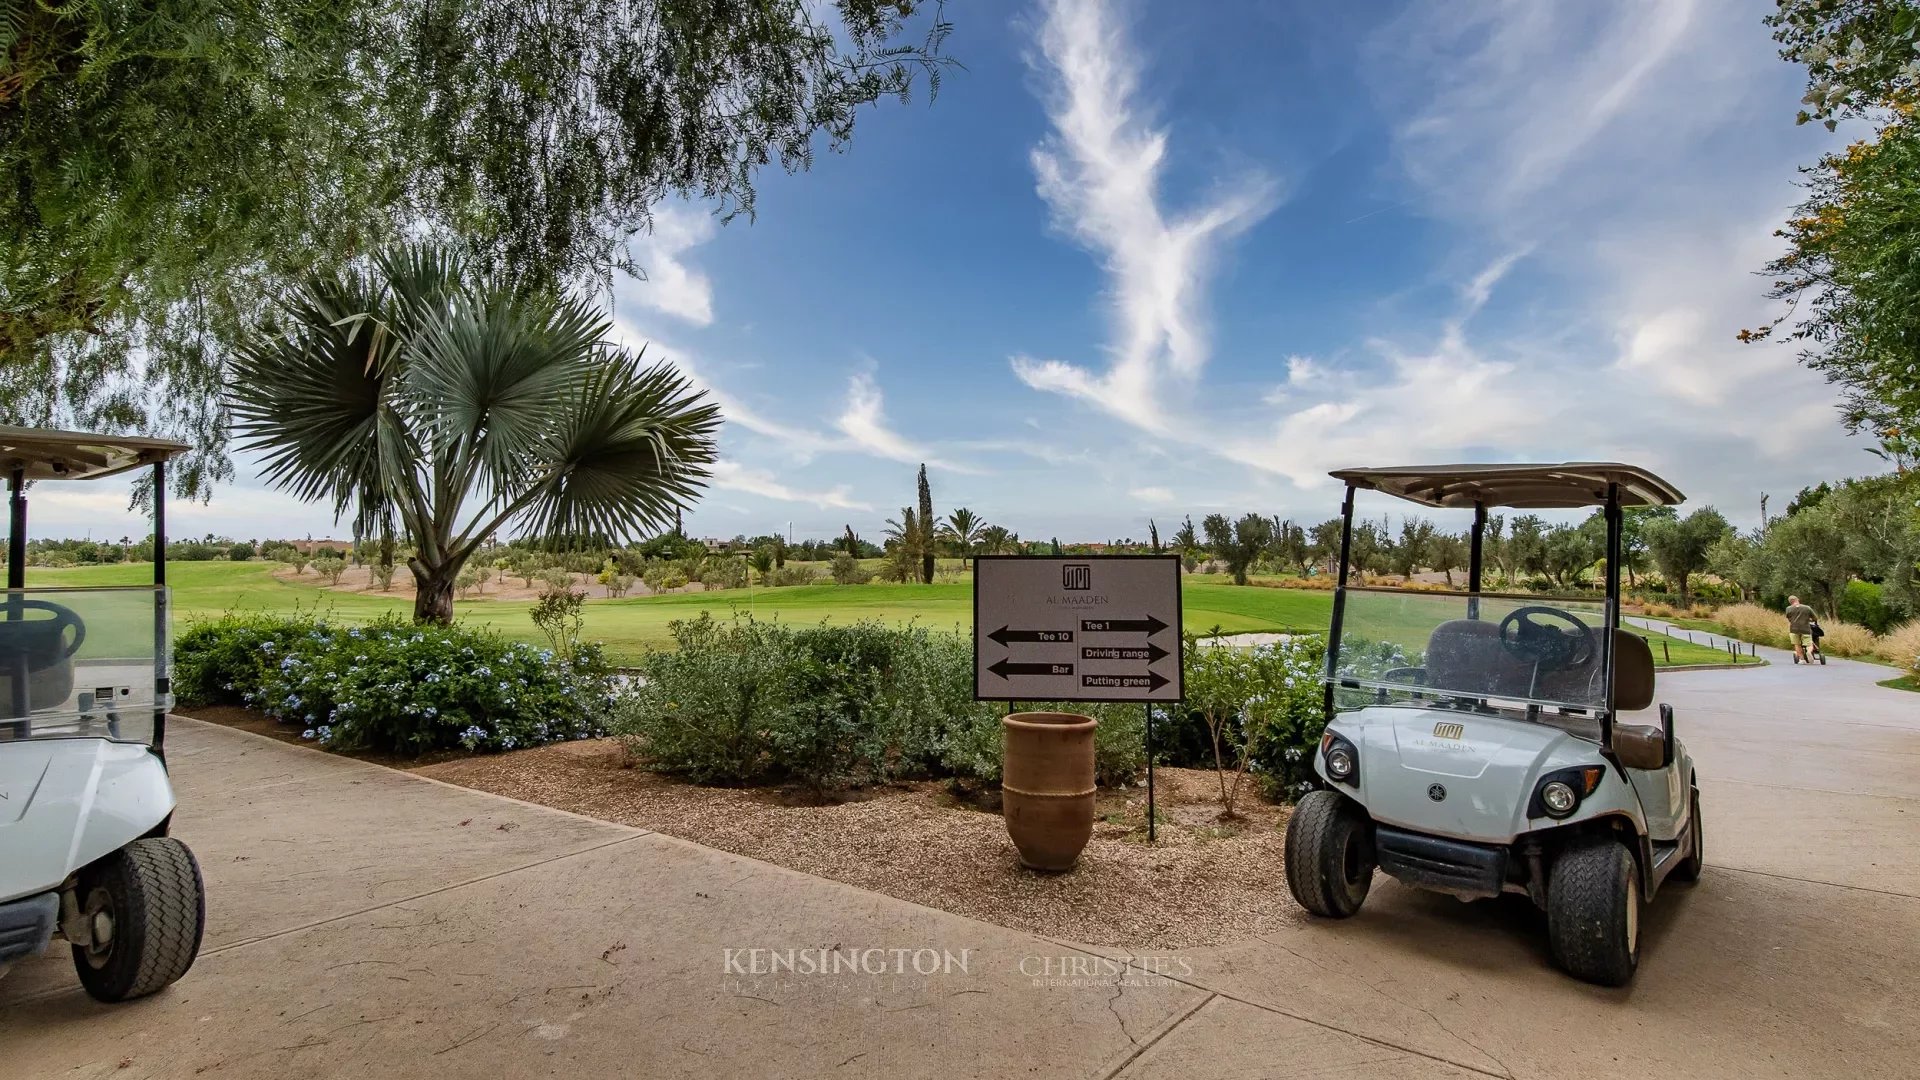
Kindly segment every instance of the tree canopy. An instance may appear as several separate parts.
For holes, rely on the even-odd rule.
[[[1914,112],[1920,105],[1920,5],[1910,0],[1777,0],[1777,12],[1768,18],[1785,59],[1807,67],[1808,88],[1798,122],[1821,121],[1831,130],[1843,119],[1861,119],[1875,125],[1876,132],[1804,170],[1807,195],[1779,235],[1789,243],[1788,251],[1767,265],[1772,297],[1791,302],[1787,313],[1769,326],[1739,332],[1743,341],[1763,340],[1784,326],[1784,337],[1802,345],[1801,360],[1843,389],[1843,416],[1850,430],[1875,433],[1893,453],[1909,457],[1920,412],[1920,132]]]
[[[8,223],[0,276],[0,415],[9,421],[155,430],[188,438],[199,450],[175,476],[191,492],[226,474],[219,394],[221,357],[269,312],[277,282],[335,268],[399,236],[423,236],[458,245],[474,270],[519,289],[552,290],[606,282],[628,266],[625,243],[664,196],[711,199],[723,215],[753,211],[755,175],[765,166],[804,170],[818,146],[845,147],[861,107],[938,83],[946,28],[937,0],[562,0],[507,4],[472,0],[158,0],[136,5],[107,0],[0,0],[0,220]]]

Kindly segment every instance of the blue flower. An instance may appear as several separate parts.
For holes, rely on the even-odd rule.
[[[302,732],[301,738],[311,740],[316,737],[315,729],[309,728]]]

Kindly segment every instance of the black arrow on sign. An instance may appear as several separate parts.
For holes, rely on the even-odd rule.
[[[1162,630],[1167,629],[1169,625],[1151,615],[1141,620],[1083,620],[1081,626],[1082,632],[1144,632],[1150,636]]]
[[[1005,680],[1016,675],[1071,675],[1075,672],[1073,664],[1043,663],[1017,663],[1002,659],[987,669]]]
[[[1150,643],[1144,647],[1086,646],[1081,649],[1082,659],[1095,660],[1145,660],[1149,665],[1171,655],[1170,651],[1155,644]]]
[[[1039,643],[1064,642],[1071,643],[1074,639],[1074,630],[1014,630],[1004,626],[987,635],[989,639],[1004,646],[1014,642],[1030,642]]]

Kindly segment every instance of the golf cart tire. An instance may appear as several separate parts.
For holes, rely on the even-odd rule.
[[[1693,789],[1690,793],[1689,824],[1688,828],[1691,836],[1692,848],[1688,856],[1674,867],[1669,876],[1674,880],[1684,882],[1694,882],[1698,880],[1704,867],[1704,831],[1698,789]]]
[[[1349,799],[1335,791],[1319,789],[1301,798],[1288,824],[1285,843],[1285,868],[1288,885],[1295,900],[1311,914],[1331,918],[1347,918],[1358,912],[1368,894],[1375,867],[1369,824],[1363,812]]]
[[[1637,932],[1640,898],[1639,879],[1633,857],[1622,843],[1609,839],[1571,847],[1554,861],[1550,875],[1547,908],[1549,939],[1554,960],[1568,973],[1581,980],[1605,986],[1622,986],[1631,980],[1637,966]]]
[[[195,960],[201,943],[205,916],[203,884],[197,861],[183,842],[167,837],[152,837],[132,842],[81,872],[78,888],[83,906],[93,889],[104,889],[111,901],[114,920],[113,939],[104,959],[90,957],[86,946],[72,945],[78,977],[90,996],[104,1002],[121,1002],[153,994],[183,976]]]

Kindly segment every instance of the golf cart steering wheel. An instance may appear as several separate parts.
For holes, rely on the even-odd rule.
[[[1562,609],[1537,605],[1518,608],[1506,615],[1499,624],[1499,635],[1502,645],[1515,656],[1549,670],[1577,667],[1588,662],[1594,655],[1594,641],[1590,628],[1575,615]],[[1563,629],[1533,621],[1535,615],[1569,624],[1571,629]]]
[[[78,651],[86,636],[84,623],[76,612],[62,605],[38,598],[10,598],[0,601],[0,653],[13,650],[27,655],[30,670],[39,670],[71,657]],[[52,612],[53,618],[26,619],[17,614],[28,610]],[[67,641],[69,627],[72,631],[71,642]]]

